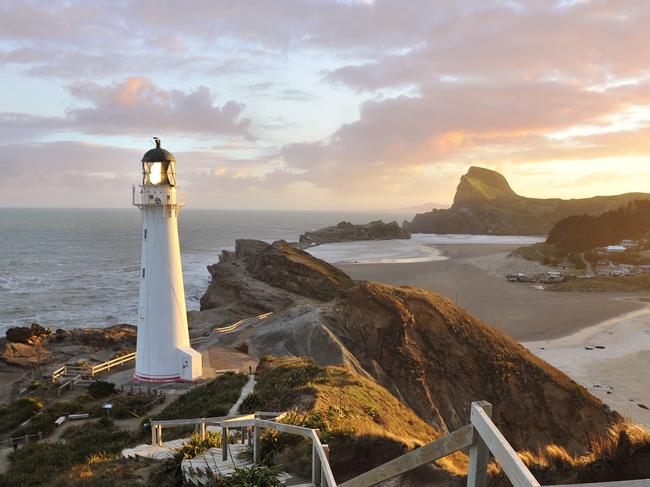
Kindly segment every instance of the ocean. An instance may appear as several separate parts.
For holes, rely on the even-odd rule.
[[[138,299],[141,217],[137,209],[20,209],[0,208],[0,335],[10,326],[28,326],[33,322],[57,328],[108,326],[120,323],[135,323]],[[381,218],[385,221],[411,219],[411,214],[279,211],[215,210],[184,209],[178,218],[186,298],[188,310],[199,309],[199,301],[209,282],[208,265],[217,262],[219,253],[225,249],[234,249],[235,239],[250,238],[271,242],[280,239],[296,241],[301,233],[345,220],[363,224]]]

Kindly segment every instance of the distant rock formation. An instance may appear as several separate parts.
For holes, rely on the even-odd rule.
[[[343,221],[334,226],[325,227],[317,230],[307,232],[299,237],[299,243],[303,248],[327,243],[372,240],[405,239],[410,239],[410,233],[401,228],[397,222],[385,223],[378,219],[367,224],[355,224]]]
[[[236,251],[223,254],[218,264],[209,267],[214,280],[202,300],[203,311],[190,314],[191,328],[218,316],[245,317],[264,311],[276,311],[272,317],[238,335],[224,336],[221,341],[234,347],[245,344],[250,354],[259,358],[266,355],[311,357],[321,366],[342,364],[383,386],[439,431],[452,430],[468,422],[469,402],[484,399],[493,403],[496,423],[516,448],[536,448],[553,442],[578,452],[586,446],[586,436],[606,435],[608,426],[621,417],[564,374],[539,359],[501,332],[487,325],[442,296],[419,289],[364,282],[356,283],[336,268],[283,242],[271,245],[254,241],[238,241]]]
[[[410,233],[494,234],[499,235],[546,235],[556,222],[571,215],[596,214],[615,209],[634,200],[650,199],[650,193],[630,193],[612,196],[598,196],[590,198],[565,200],[557,198],[546,199],[528,198],[514,192],[504,176],[495,171],[479,167],[471,167],[466,174],[461,177],[452,206],[448,209],[435,209],[429,212],[417,214],[411,222],[404,222],[403,228]]]

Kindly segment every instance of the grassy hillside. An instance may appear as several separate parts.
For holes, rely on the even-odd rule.
[[[264,357],[257,370],[258,381],[254,395],[247,400],[252,409],[289,410],[294,411],[283,421],[320,429],[323,441],[331,446],[331,464],[337,480],[342,481],[359,474],[400,455],[408,450],[429,442],[443,434],[420,419],[412,410],[401,403],[388,390],[344,367],[317,367],[310,358],[282,358]],[[311,449],[310,444],[294,437],[266,432],[263,441],[263,455],[307,475],[310,467]],[[441,461],[440,466],[450,473],[463,473],[467,460],[465,455],[459,453]]]

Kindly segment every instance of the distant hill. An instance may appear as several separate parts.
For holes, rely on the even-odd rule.
[[[648,236],[650,229],[650,201],[644,200],[637,200],[625,206],[596,216],[587,214],[570,216],[557,222],[549,232],[546,243],[555,245],[559,250],[567,252],[578,252],[617,243],[624,239],[638,240]]]
[[[565,200],[557,198],[543,199],[520,196],[513,191],[505,177],[498,172],[479,167],[471,167],[466,174],[462,176],[456,192],[453,204],[449,209],[437,209],[424,213],[417,214],[411,222],[404,222],[403,226],[405,230],[411,233],[493,234],[498,235],[546,235],[557,221],[570,216],[587,214],[594,215],[616,209],[635,200],[650,200],[650,193],[629,193],[611,196],[598,196],[590,198]]]

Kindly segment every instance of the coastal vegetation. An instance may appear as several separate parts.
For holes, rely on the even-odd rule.
[[[621,422],[611,428],[607,437],[591,442],[585,454],[575,455],[556,445],[548,445],[542,449],[534,451],[529,450],[520,452],[519,456],[540,483],[547,485],[617,481],[642,479],[650,477],[650,432],[642,426]],[[490,484],[494,487],[509,487],[511,483],[495,463],[489,466]]]
[[[535,261],[548,266],[557,266],[567,262],[574,266],[578,270],[586,269],[586,265],[579,253],[573,252],[566,252],[562,251],[552,244],[544,242],[518,248],[511,253],[514,255],[518,255],[529,261]]]
[[[343,481],[400,455],[406,451],[428,442],[444,434],[419,418],[415,412],[400,402],[387,390],[375,382],[343,366],[320,367],[309,357],[267,357],[261,359],[257,372],[256,400],[261,403],[263,409],[291,411],[280,421],[305,427],[319,429],[322,441],[330,446],[330,463],[338,479]],[[280,465],[302,476],[308,476],[311,465],[311,443],[298,437],[265,430],[262,436],[262,459],[268,464]],[[462,453],[448,457],[440,462],[448,471],[461,472],[466,465],[466,458]]]
[[[228,372],[203,385],[193,388],[171,403],[160,412],[151,418],[158,420],[201,417],[216,417],[226,415],[239,396],[241,389],[247,381],[247,376],[239,373]]]
[[[557,222],[549,232],[546,242],[555,246],[558,250],[566,253],[571,252],[581,252],[591,249],[619,243],[624,239],[639,240],[650,235],[650,200],[636,200],[624,206],[598,215],[583,214],[569,216]]]
[[[618,276],[598,276],[586,279],[574,279],[548,286],[547,289],[553,291],[569,291],[592,292],[646,292],[650,291],[650,274],[638,274],[640,275]]]

